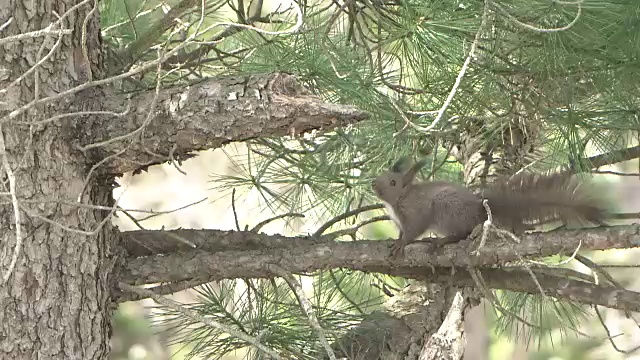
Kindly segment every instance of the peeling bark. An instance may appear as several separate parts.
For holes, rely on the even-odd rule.
[[[437,332],[433,334],[430,338],[424,341],[425,345],[421,350],[418,360],[454,359],[461,358],[464,352],[464,342],[459,340],[464,337],[463,329],[465,308],[467,304],[460,293],[456,293],[448,313]]]
[[[194,151],[221,147],[229,142],[246,140],[258,137],[297,135],[315,130],[325,130],[356,123],[367,118],[368,114],[361,111],[352,106],[326,103],[311,95],[290,74],[274,74],[220,77],[184,88],[161,89],[153,109],[155,90],[137,95],[127,102],[121,94],[108,94],[98,110],[122,113],[129,107],[129,113],[121,117],[105,116],[88,119],[76,118],[67,124],[68,131],[77,135],[75,145],[81,148],[94,143],[109,142],[102,146],[87,150],[88,154],[96,162],[107,156],[127,150],[105,165],[103,173],[118,174],[174,159],[184,159],[186,155]],[[132,133],[144,125],[144,131],[135,136],[112,142],[107,141]],[[87,95],[78,95],[79,100]]]
[[[443,319],[441,315],[448,312],[447,304],[451,303],[455,294],[448,291],[445,285],[431,283],[416,283],[407,287],[397,294],[386,303],[383,310],[372,313],[356,327],[351,330],[333,345],[337,355],[359,360],[380,359],[417,359],[420,354],[424,338],[437,331]],[[465,289],[464,294],[468,293],[471,289]],[[426,307],[425,304],[433,304]]]

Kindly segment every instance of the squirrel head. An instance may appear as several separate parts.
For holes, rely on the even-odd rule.
[[[411,166],[409,166],[411,162],[408,157],[402,157],[392,166],[390,170],[383,173],[378,176],[373,180],[372,185],[375,194],[382,200],[393,205],[397,200],[412,183],[418,171],[425,165],[425,161],[421,160]]]

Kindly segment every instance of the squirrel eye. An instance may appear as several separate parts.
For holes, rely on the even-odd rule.
[[[395,186],[396,185],[396,181],[395,180],[391,180],[390,182],[391,186]]]

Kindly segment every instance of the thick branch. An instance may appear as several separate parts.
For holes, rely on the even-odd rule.
[[[546,295],[570,300],[586,304],[594,304],[616,309],[627,310],[636,312],[640,310],[640,293],[624,289],[620,289],[610,285],[597,285],[585,281],[573,280],[558,276],[550,275],[549,271],[543,272],[532,270]],[[533,294],[541,293],[526,270],[496,269],[485,269],[480,271],[488,287],[495,289],[502,289]],[[451,282],[457,286],[474,286],[474,282],[465,269],[453,275],[441,269],[434,274],[425,273],[419,278],[431,282]]]
[[[368,272],[377,272],[411,278],[428,278],[430,282],[452,281],[451,270],[452,265],[459,273],[456,282],[472,281],[459,269],[464,269],[473,261],[473,266],[492,266],[519,259],[512,248],[524,257],[547,256],[560,253],[570,253],[581,243],[581,249],[600,250],[618,248],[630,248],[640,246],[640,225],[632,225],[578,230],[566,230],[524,235],[521,244],[507,245],[490,241],[483,247],[479,256],[471,258],[467,255],[469,251],[463,243],[447,246],[434,251],[426,251],[427,244],[419,243],[406,247],[404,260],[391,261],[389,257],[389,241],[336,242],[304,245],[302,238],[290,238],[241,232],[234,233],[234,244],[255,244],[262,237],[266,244],[276,244],[276,247],[239,251],[225,251],[213,253],[202,250],[193,250],[170,254],[129,258],[119,275],[122,281],[133,284],[144,284],[162,282],[173,282],[197,278],[205,279],[209,281],[231,278],[265,278],[277,276],[268,271],[269,265],[277,265],[293,273],[303,273],[334,268],[346,268]],[[533,282],[523,282],[524,275],[512,283],[505,283],[497,276],[492,280],[489,272],[487,281],[492,287],[510,289],[516,291],[537,291]],[[233,233],[203,229],[214,239]],[[547,288],[561,296],[569,295],[557,293],[559,288],[555,282]],[[288,239],[296,243],[295,247],[279,247]],[[125,238],[135,236],[136,232],[124,233]],[[146,236],[152,236],[152,232],[146,232]]]
[[[366,119],[369,115],[351,106],[326,103],[308,93],[291,75],[276,73],[277,74],[227,77],[221,77],[185,88],[161,89],[149,124],[135,136],[111,142],[109,140],[132,133],[144,124],[155,95],[153,91],[133,97],[128,105],[123,96],[117,95],[106,96],[104,107],[116,111],[121,111],[129,106],[131,110],[126,116],[102,119],[102,121],[79,119],[68,131],[78,146],[99,160],[108,155],[115,154],[127,148],[125,152],[107,164],[107,173],[118,174],[148,165],[170,160],[172,156],[178,159],[193,151],[219,147],[232,141],[240,141],[258,137],[279,136],[304,133],[314,130],[325,130],[347,125]],[[86,145],[102,143],[99,147]]]
[[[124,281],[130,282],[131,276],[139,284],[163,281],[176,281],[190,278],[197,274],[205,273],[217,278],[260,277],[267,264],[277,264],[295,273],[342,267],[367,271],[374,267],[384,267],[381,271],[386,273],[399,266],[425,267],[464,267],[469,265],[469,251],[466,246],[466,242],[450,245],[430,251],[428,242],[415,243],[406,247],[406,255],[402,260],[392,261],[388,258],[390,241],[324,242],[316,238],[258,234],[244,231],[196,230],[159,231],[134,231],[123,233],[124,243],[130,257],[128,268],[122,274]],[[526,234],[519,244],[508,245],[496,240],[489,240],[477,256],[472,257],[474,266],[490,266],[505,263],[519,259],[513,248],[523,257],[543,257],[561,253],[570,254],[581,244],[581,249],[600,250],[640,247],[640,225],[629,225],[575,230],[563,230]],[[248,262],[239,261],[249,256]],[[189,243],[195,245],[197,249],[190,248]]]
[[[607,285],[598,285],[581,280],[569,279],[565,277],[552,275],[549,270],[540,270],[532,269],[537,281],[547,295],[570,300],[586,304],[595,304],[612,308],[633,311],[640,311],[640,293]],[[383,264],[379,266],[371,265],[357,269],[373,272],[379,272],[403,277],[423,280],[431,283],[452,284],[458,287],[475,286],[474,281],[465,269],[457,269],[453,275],[451,269],[442,267],[433,269],[423,266],[391,266]],[[518,268],[506,268],[502,269],[481,269],[481,274],[488,287],[495,289],[502,289],[533,294],[539,294],[539,289],[530,276],[528,271]],[[279,276],[269,271],[266,264],[259,274],[254,272],[249,276],[242,275],[236,277],[255,277],[266,278]],[[209,281],[237,276],[226,276],[220,270],[210,273]],[[121,272],[121,278],[126,281],[142,284],[144,282],[137,279],[125,276]],[[130,261],[128,265],[129,269],[139,264]],[[249,256],[238,259],[246,264]],[[228,259],[221,259],[224,263],[228,265]]]
[[[596,168],[638,158],[640,158],[640,146],[633,147],[617,150],[587,158],[581,160],[583,164],[588,164],[592,168]]]
[[[124,240],[123,244],[130,257],[135,257],[182,252],[193,250],[193,246],[202,251],[211,252],[256,250],[268,248],[301,248],[320,243],[327,243],[323,238],[271,236],[252,232],[240,231],[200,230],[190,229],[170,230],[172,231],[155,230],[131,231],[124,233]]]

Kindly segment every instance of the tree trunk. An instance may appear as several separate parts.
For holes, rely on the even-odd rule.
[[[115,235],[108,222],[91,236],[62,227],[87,231],[97,229],[109,211],[95,211],[73,204],[81,192],[88,167],[81,153],[70,146],[70,134],[57,123],[41,126],[29,126],[17,123],[43,119],[91,104],[75,104],[72,99],[32,109],[1,125],[7,158],[0,158],[4,199],[1,213],[4,226],[0,230],[2,241],[0,267],[3,276],[7,274],[17,250],[17,260],[7,280],[0,283],[0,359],[103,359],[107,355],[110,327],[110,279],[115,259],[112,252]],[[49,53],[60,35],[56,33],[8,42],[0,46],[0,70],[3,74],[0,89],[5,89],[0,106],[2,116],[35,99],[53,95],[83,81],[89,74],[79,46],[83,21],[88,14],[86,46],[93,77],[100,76],[101,49],[97,9],[90,15],[93,2],[87,2],[63,17],[60,26],[75,31],[63,35],[58,47],[49,59],[15,86],[7,87]],[[40,0],[4,3],[0,8],[0,24],[4,24],[11,18],[11,22],[2,32],[3,38],[41,29],[54,22],[74,5],[75,1]],[[111,203],[111,187],[91,181],[82,202],[103,205]],[[15,210],[8,192],[13,192],[21,210],[19,223],[21,245],[17,243]],[[57,201],[69,201],[72,205],[62,205]],[[0,156],[4,150],[0,143]],[[8,172],[15,176],[14,182]]]

